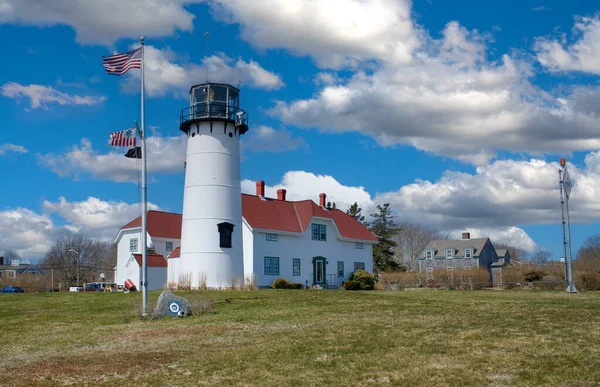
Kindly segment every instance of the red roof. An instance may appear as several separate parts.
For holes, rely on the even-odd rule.
[[[332,219],[337,226],[341,235],[345,238],[372,241],[377,241],[376,237],[362,224],[344,212],[337,209],[330,210],[322,208],[311,200],[307,200],[295,202],[285,201],[251,195],[242,194],[242,214],[244,218],[252,228],[277,231],[301,233],[307,229],[313,216]],[[181,239],[181,233],[182,215],[158,211],[148,211],[148,218],[147,222],[148,232],[152,237],[161,237]],[[122,227],[124,229],[140,227],[141,223],[141,216]],[[180,256],[180,251],[177,247],[168,257],[175,258]]]
[[[253,228],[269,230],[293,232],[304,232],[309,226],[313,216],[332,219],[337,226],[342,237],[346,238],[364,240],[377,241],[376,237],[362,224],[344,212],[337,209],[323,209],[311,200],[295,202],[283,201],[251,195],[242,194],[242,213],[244,218],[249,224]]]
[[[179,258],[180,256],[180,247],[177,247],[169,254],[168,258]]]
[[[147,212],[147,230],[151,237],[160,237],[177,239],[181,239],[182,215],[173,213],[151,210]],[[125,229],[141,227],[141,216],[140,216],[123,226],[121,229]]]
[[[148,254],[147,257],[147,267],[167,267],[167,262],[163,255],[155,254]],[[140,267],[142,264],[142,254],[133,254],[133,255],[137,262]]]

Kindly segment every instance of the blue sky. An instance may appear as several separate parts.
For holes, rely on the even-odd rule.
[[[99,1],[39,2],[0,0],[0,27],[4,56],[0,78],[0,176],[9,189],[0,190],[0,251],[13,248],[28,258],[41,258],[53,240],[67,231],[77,231],[96,238],[111,239],[120,226],[139,214],[136,161],[126,159],[106,143],[110,132],[129,128],[139,116],[139,85],[137,69],[122,77],[108,76],[103,70],[100,56],[132,49],[146,35],[147,90],[146,123],[149,129],[150,206],[179,213],[182,206],[184,140],[178,130],[179,111],[187,105],[189,86],[203,82],[207,65],[210,80],[241,84],[241,105],[249,114],[250,130],[242,140],[242,190],[252,193],[254,180],[264,179],[270,193],[283,186],[292,200],[317,197],[323,191],[343,209],[356,200],[368,213],[379,203],[390,202],[399,220],[417,222],[458,235],[462,230],[533,250],[539,247],[550,250],[556,259],[562,255],[557,165],[560,156],[567,157],[575,183],[571,201],[574,252],[588,236],[599,233],[600,205],[600,131],[598,127],[600,56],[600,22],[597,5],[589,1],[509,1],[501,2],[421,0],[333,0],[329,2],[220,0],[216,1]],[[208,54],[203,34],[210,31]]]

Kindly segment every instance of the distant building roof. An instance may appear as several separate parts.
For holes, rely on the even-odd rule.
[[[9,270],[21,271],[24,270],[28,269],[31,265],[27,264],[21,264],[17,266],[9,265],[0,265],[0,270],[4,271]]]
[[[147,257],[147,267],[167,267],[167,262],[163,255],[155,254],[148,254]],[[134,257],[139,266],[143,265],[142,264],[142,254],[132,254]]]
[[[445,257],[445,250],[453,247],[455,256],[460,257],[464,255],[465,248],[469,247],[473,248],[473,257],[477,258],[483,249],[489,239],[490,238],[477,238],[473,239],[449,240],[440,240],[430,241],[425,248],[425,251],[432,248],[434,251],[434,257]]]
[[[505,257],[508,252],[508,250],[506,249],[497,249],[496,252],[498,257],[501,258],[505,258]]]

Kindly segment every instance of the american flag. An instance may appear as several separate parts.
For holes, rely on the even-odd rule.
[[[110,139],[109,144],[112,146],[121,146],[136,147],[136,132],[135,128],[131,128],[123,131],[118,132],[114,132],[110,134]]]
[[[142,56],[142,47],[125,53],[117,54],[109,56],[103,56],[103,64],[108,74],[115,75],[119,76],[125,74],[129,69],[136,68],[141,68]]]

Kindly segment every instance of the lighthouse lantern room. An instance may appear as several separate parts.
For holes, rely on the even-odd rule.
[[[239,89],[227,84],[205,83],[190,87],[190,106],[182,110],[180,128],[187,136],[187,142],[180,259],[172,273],[180,287],[188,284],[193,288],[221,288],[243,283],[243,257],[239,137],[248,131],[247,113],[239,108]]]

